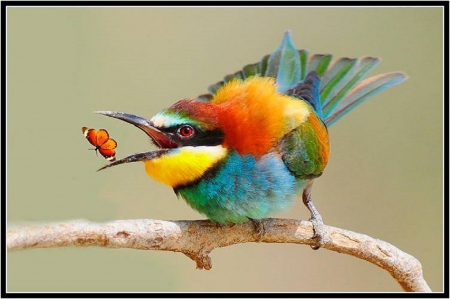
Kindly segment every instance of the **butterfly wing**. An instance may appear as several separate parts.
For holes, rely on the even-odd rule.
[[[105,129],[101,129],[96,132],[96,140],[97,146],[101,146],[106,143],[109,139],[109,134]]]
[[[91,144],[97,148],[99,145],[97,139],[97,131],[94,129],[90,129],[86,127],[84,127],[83,126],[82,131],[86,138],[89,142]]]
[[[115,149],[117,146],[117,142],[113,139],[108,139],[107,141],[102,144],[99,148],[99,151],[102,156],[106,159],[112,162],[115,161]]]

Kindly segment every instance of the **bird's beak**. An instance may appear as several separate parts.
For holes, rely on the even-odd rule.
[[[96,113],[115,118],[122,120],[131,124],[137,127],[146,133],[154,142],[161,149],[152,151],[139,153],[131,155],[108,164],[99,169],[98,171],[102,170],[106,168],[126,163],[142,161],[149,160],[157,158],[166,153],[169,149],[179,147],[172,139],[169,135],[159,130],[152,125],[147,119],[137,116],[130,114],[118,112],[108,111],[96,111]]]
[[[151,160],[157,158],[166,153],[170,150],[168,149],[162,149],[158,150],[134,154],[107,164],[96,171],[99,171],[110,167],[115,166],[126,163],[143,161],[147,160]]]
[[[137,116],[130,114],[120,112],[106,111],[96,111],[96,113],[111,117],[122,120],[131,124],[137,127],[143,131],[161,148],[175,148],[179,146],[172,140],[170,136],[154,127],[147,119]]]

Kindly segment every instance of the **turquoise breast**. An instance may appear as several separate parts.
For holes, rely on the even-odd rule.
[[[256,160],[254,156],[248,155],[240,155],[234,151],[229,154],[226,159],[212,169],[200,180],[189,185],[176,188],[175,192],[184,199],[194,209],[205,215],[210,219],[221,224],[245,222],[249,218],[262,219],[287,210],[293,205],[297,193],[304,188],[304,181],[297,181],[277,154],[271,153],[267,154]]]

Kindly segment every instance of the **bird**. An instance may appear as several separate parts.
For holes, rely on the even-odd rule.
[[[96,113],[124,121],[137,127],[147,135],[157,148],[128,156],[103,166],[100,170],[127,163],[140,161],[144,163],[146,172],[150,177],[171,187],[177,196],[183,198],[189,206],[220,226],[251,221],[257,234],[264,234],[262,219],[290,210],[299,196],[310,213],[310,220],[313,226],[313,249],[318,249],[326,242],[323,219],[313,202],[312,193],[313,182],[324,172],[330,156],[329,127],[347,113],[375,94],[407,79],[407,75],[402,72],[392,72],[365,78],[367,73],[379,63],[381,59],[370,56],[352,59],[346,57],[332,61],[332,54],[318,54],[310,55],[308,51],[295,49],[292,39],[292,33],[287,30],[279,47],[269,55],[264,56],[259,62],[245,66],[241,71],[225,76],[223,80],[209,87],[209,93],[192,98],[182,99],[148,119],[133,114],[111,111],[96,111]]]

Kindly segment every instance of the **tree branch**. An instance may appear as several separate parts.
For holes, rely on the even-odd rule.
[[[146,250],[161,250],[179,252],[183,253],[196,262],[197,268],[210,270],[212,266],[209,254],[213,249],[246,242],[289,243],[314,245],[312,225],[307,221],[269,218],[262,220],[265,232],[262,236],[255,233],[251,222],[229,226],[220,226],[207,220],[187,221],[170,221],[139,219],[135,220],[120,220],[99,224],[81,220],[67,222],[46,224],[30,224],[8,228],[7,239],[8,251],[14,251],[33,248],[45,248],[71,246],[79,247],[90,246],[113,248],[128,248]],[[432,292],[423,277],[421,264],[417,259],[386,242],[361,234],[325,225],[325,243],[322,248],[346,254],[368,261],[389,272],[405,291]]]

